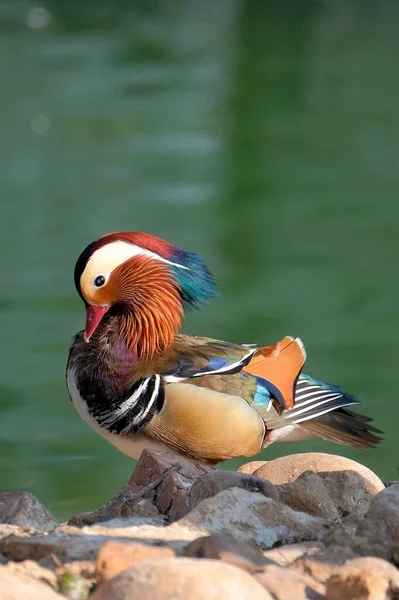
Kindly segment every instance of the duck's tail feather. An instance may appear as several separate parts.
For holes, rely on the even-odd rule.
[[[359,449],[376,448],[382,439],[381,435],[382,431],[370,424],[371,419],[368,417],[343,408],[339,409],[312,420],[300,424],[300,427],[309,433],[315,436]]]
[[[287,424],[295,424],[310,435],[354,447],[358,449],[376,447],[381,440],[381,431],[369,423],[373,420],[366,416],[347,410],[347,407],[359,405],[360,401],[355,397],[346,393],[339,387],[322,382],[303,374],[299,378],[296,388],[294,408],[284,412],[283,417]]]

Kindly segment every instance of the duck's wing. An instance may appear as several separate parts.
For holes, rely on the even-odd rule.
[[[193,338],[189,336],[179,336],[171,350],[161,358],[158,365],[152,365],[161,376],[165,384],[165,401],[161,409],[144,428],[147,434],[170,445],[179,451],[204,460],[218,460],[241,455],[253,455],[262,448],[266,431],[264,418],[274,403],[281,413],[291,399],[298,375],[304,361],[304,351],[301,341],[287,338],[268,348],[260,348],[230,344],[206,338]],[[249,372],[252,368],[261,371],[266,377]],[[293,366],[285,357],[285,353],[292,355]],[[282,370],[273,363],[282,361]],[[270,369],[264,368],[264,363],[270,364]],[[288,386],[289,375],[292,381]]]
[[[163,364],[156,365],[166,383],[177,383],[206,376],[242,374],[241,380],[247,380],[254,385],[256,381],[262,389],[266,389],[269,393],[284,409],[294,407],[294,393],[297,380],[306,359],[306,353],[300,339],[287,336],[275,344],[260,348],[254,345],[239,345],[207,338],[181,335],[176,337],[175,343],[170,351],[162,357]],[[226,378],[218,382],[219,388],[223,383],[227,393],[231,385],[231,378]],[[244,374],[254,376],[245,378]]]

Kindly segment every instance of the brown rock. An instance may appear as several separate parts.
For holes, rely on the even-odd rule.
[[[352,550],[343,546],[336,548],[336,551],[331,551],[321,552],[309,557],[304,556],[293,562],[290,566],[298,572],[309,575],[318,581],[326,584],[335,573],[346,572],[342,570],[350,567],[359,571],[366,572],[373,572],[383,575],[387,580],[392,589],[396,589],[394,585],[399,585],[397,569],[392,565],[386,561],[379,558],[367,556],[353,558],[354,554]],[[361,589],[355,586],[354,590]],[[362,550],[366,552],[366,546]]]
[[[194,483],[180,500],[174,504],[170,516],[171,522],[180,519],[194,509],[199,503],[205,499],[213,497],[220,492],[230,488],[236,488],[245,490],[249,492],[261,494],[266,497],[276,500],[280,499],[277,487],[268,482],[256,477],[236,472],[224,471],[214,471],[203,476]]]
[[[155,502],[161,514],[168,515],[174,503],[179,503],[186,494],[188,488],[192,485],[192,481],[186,478],[183,473],[171,472],[165,479],[158,488]]]
[[[87,560],[81,560],[77,561],[63,563],[62,567],[58,567],[56,571],[57,577],[67,570],[70,573],[74,573],[86,579],[95,579],[96,575],[95,562]]]
[[[168,514],[171,509],[174,502],[180,501],[194,482],[205,474],[216,471],[216,467],[202,463],[196,463],[183,457],[168,453],[144,450],[129,481],[129,485],[135,488],[142,488],[161,476],[171,467],[177,464],[180,466],[179,470],[169,473],[156,490],[149,496],[162,514]]]
[[[45,583],[53,587],[56,585],[56,576],[54,572],[49,569],[45,568],[36,562],[29,560],[18,562],[9,561],[6,567],[8,570],[17,576],[21,577],[25,577],[29,579],[37,580],[40,582]]]
[[[159,547],[136,543],[129,543],[107,542],[100,550],[97,556],[96,567],[97,578],[99,582],[107,580],[119,574],[132,566],[138,562],[148,560],[162,560],[166,558],[172,558],[176,555],[171,549],[164,547]]]
[[[315,542],[307,542],[295,543],[288,545],[276,547],[263,553],[264,557],[275,562],[282,566],[286,566],[289,565],[301,557],[308,557],[325,550],[324,544],[320,542]]]
[[[123,518],[127,518],[131,516],[137,517],[141,518],[143,522],[154,522],[159,521],[161,524],[161,516],[159,511],[157,507],[153,504],[149,498],[136,499],[133,503],[127,504],[121,508],[120,515],[115,515],[113,518],[121,516]]]
[[[349,561],[333,573],[327,582],[326,595],[327,600],[384,600],[389,597],[393,597],[388,592],[399,592],[399,572],[391,565],[387,562],[376,558],[365,557]]]
[[[354,567],[370,572],[374,571],[384,576],[389,583],[390,589],[393,591],[399,591],[399,571],[397,568],[387,561],[382,559],[370,556],[366,556],[364,557],[356,558],[346,562],[345,567]]]
[[[337,521],[340,516],[336,507],[321,477],[312,471],[306,471],[291,483],[283,484],[279,486],[280,501],[289,506],[295,510],[300,511],[332,521]]]
[[[28,536],[31,533],[37,532],[38,530],[21,527],[17,525],[1,524],[0,522],[0,542],[4,538],[8,537],[10,535],[14,535],[24,537]]]
[[[370,522],[374,522],[378,526],[385,526],[389,532],[391,538],[394,543],[399,542],[399,484],[395,484],[385,489],[375,496],[371,503],[369,510],[365,519]]]
[[[26,492],[16,492],[14,493],[6,493],[0,494],[0,523],[4,523],[16,525],[23,527],[33,528],[45,531],[50,531],[56,527],[58,523],[54,516],[32,495]]]
[[[0,600],[66,600],[47,584],[33,578],[29,577],[25,574],[15,573],[10,569],[5,566],[0,565]]]
[[[237,488],[229,488],[210,498],[205,499],[192,511],[177,523],[181,525],[193,526],[198,530],[214,533],[221,533],[234,536],[236,540],[257,544],[264,548],[270,548],[278,544],[284,544],[292,542],[314,540],[318,538],[324,530],[325,522],[320,519],[292,509],[260,494]]]
[[[76,515],[70,519],[69,524],[79,527],[101,523],[120,518],[138,517],[161,524],[161,520],[168,514],[174,502],[182,497],[195,480],[216,468],[202,463],[197,464],[183,457],[169,453],[155,452],[144,450],[128,483],[123,486],[107,504],[95,511]],[[175,466],[179,470],[169,470]]]
[[[82,513],[75,515],[68,521],[68,525],[81,528],[85,526],[107,522],[117,519],[126,519],[131,517],[143,524],[155,523],[164,524],[164,516],[160,515],[159,511],[149,498],[144,497],[149,493],[153,495],[155,490],[144,491],[126,484],[115,494],[107,504],[94,511]]]
[[[254,577],[266,590],[272,594],[275,600],[323,600],[325,592],[325,586],[307,575],[304,575],[280,566],[269,565],[265,567],[261,573],[256,573]]]
[[[269,461],[251,461],[249,462],[244,464],[240,466],[237,470],[239,472],[252,475],[255,471],[268,462]]]
[[[251,576],[241,569],[219,561],[182,558],[176,558],[163,561],[150,561],[138,563],[127,571],[100,585],[91,596],[91,600],[126,600],[127,598],[145,600],[208,600],[212,599],[229,600],[272,600],[271,596]]]
[[[179,472],[183,474],[189,480],[194,481],[205,474],[217,470],[214,466],[203,463],[196,463],[184,457],[172,453],[144,450],[141,455],[130,479],[129,484],[140,488],[150,483],[161,475],[174,464],[178,464],[182,467]]]
[[[305,575],[308,575],[320,583],[326,583],[338,565],[345,563],[345,557],[340,561],[335,557],[331,557],[328,553],[322,552],[311,556],[304,556],[299,558],[292,563],[291,563],[290,567],[296,571]]]
[[[214,534],[214,535],[202,537],[195,540],[188,545],[185,550],[186,557],[209,559],[217,559],[241,568],[250,573],[260,571],[266,565],[272,562],[264,557],[262,553],[258,549],[251,545],[243,542],[239,542],[233,537],[222,534]]]
[[[277,485],[293,482],[305,471],[312,471],[320,476],[338,510],[342,516],[351,513],[355,513],[360,516],[364,516],[370,505],[371,499],[384,489],[384,484],[373,472],[366,467],[352,460],[340,456],[323,453],[304,453],[279,458],[264,464],[261,468],[254,472],[256,476],[261,477]]]

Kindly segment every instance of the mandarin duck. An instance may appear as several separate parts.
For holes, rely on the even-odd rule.
[[[86,307],[86,327],[74,337],[69,353],[67,368],[67,385],[71,399],[81,417],[100,434],[126,455],[137,459],[143,449],[167,450],[194,459],[213,463],[234,457],[255,455],[274,441],[295,441],[318,437],[359,448],[374,448],[380,440],[380,431],[370,424],[371,418],[347,410],[361,402],[340,388],[301,373],[307,356],[301,339],[288,336],[271,346],[238,344],[179,333],[185,310],[200,307],[216,295],[216,283],[202,258],[154,236],[144,233],[119,232],[104,235],[88,246],[77,259],[74,275],[76,288]]]

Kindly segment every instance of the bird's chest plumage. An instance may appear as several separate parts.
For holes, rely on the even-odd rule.
[[[138,459],[142,451],[146,448],[154,450],[165,451],[169,449],[167,445],[149,437],[145,433],[138,430],[133,434],[128,435],[119,433],[111,432],[112,428],[99,423],[98,419],[94,416],[87,402],[81,395],[76,383],[76,375],[70,367],[67,371],[67,385],[71,399],[80,417],[94,430],[124,454],[132,458]]]
[[[161,410],[164,399],[164,385],[160,375],[152,374],[143,377],[135,373],[134,364],[134,357],[130,357],[121,351],[121,358],[114,358],[109,349],[108,338],[97,340],[97,347],[94,352],[91,346],[84,343],[79,333],[75,339],[70,351],[67,368],[67,384],[71,399],[82,418],[95,428],[117,435],[132,435],[144,427],[151,419],[156,411]]]

